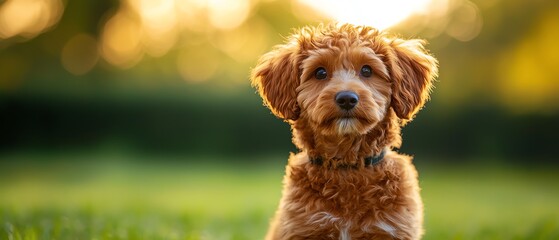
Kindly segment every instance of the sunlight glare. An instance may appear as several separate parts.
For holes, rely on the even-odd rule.
[[[352,0],[348,1],[330,0],[298,0],[300,3],[310,7],[341,23],[350,23],[360,25],[367,25],[372,26],[381,30],[388,28],[399,23],[412,15],[417,14],[425,13],[433,0],[385,0],[381,1],[365,0]]]

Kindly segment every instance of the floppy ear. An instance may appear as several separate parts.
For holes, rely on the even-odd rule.
[[[424,104],[429,97],[433,79],[437,76],[438,67],[437,66],[437,60],[428,54],[423,46],[424,42],[420,40],[411,40],[393,39],[389,43],[393,51],[389,58],[391,71],[390,72],[392,83],[392,92],[391,106],[394,110],[397,116],[405,123],[413,118],[415,114]]]
[[[264,100],[264,104],[270,108],[273,114],[280,118],[287,120],[296,120],[299,115],[299,107],[296,100],[297,96],[296,89],[299,84],[299,74],[297,54],[298,50],[298,45],[292,42],[284,45],[277,45],[273,51],[267,53],[261,57],[256,67],[252,70],[251,79],[252,85],[256,88]]]

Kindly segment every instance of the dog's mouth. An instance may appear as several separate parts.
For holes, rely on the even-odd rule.
[[[332,111],[317,118],[313,119],[317,125],[318,130],[325,134],[330,135],[357,135],[366,133],[368,131],[375,125],[376,121],[369,116],[358,109],[356,110],[354,109],[350,111],[336,109],[336,111]]]
[[[344,112],[340,114],[337,116],[333,116],[333,120],[334,119],[338,121],[352,121],[367,122],[367,119],[364,118],[358,115],[351,111],[344,111]]]
[[[365,124],[369,122],[366,118],[359,116],[354,113],[350,112],[343,112],[345,113],[337,114],[333,114],[333,115],[326,118],[322,121],[325,124],[331,124],[348,123],[350,122],[354,124],[361,123],[365,123]]]

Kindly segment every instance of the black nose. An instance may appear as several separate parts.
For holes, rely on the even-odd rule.
[[[349,91],[341,91],[343,92],[338,92],[335,97],[335,100],[338,106],[342,108],[342,109],[349,110],[353,108],[357,105],[359,99],[356,93]]]

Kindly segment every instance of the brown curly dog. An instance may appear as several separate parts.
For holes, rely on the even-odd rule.
[[[276,46],[272,51],[262,56],[251,75],[252,82],[273,114],[287,121],[292,126],[293,142],[302,152],[290,155],[284,179],[283,196],[266,237],[270,239],[418,239],[422,236],[423,209],[417,173],[410,156],[401,155],[391,149],[401,147],[400,127],[412,119],[428,98],[432,83],[437,74],[437,60],[427,53],[421,40],[403,40],[366,26],[332,24],[304,28],[289,37],[285,44]]]

